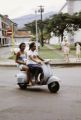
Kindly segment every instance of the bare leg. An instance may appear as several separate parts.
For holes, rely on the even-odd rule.
[[[31,84],[32,86],[31,74],[30,75],[30,70],[28,68],[27,73],[27,80],[30,86]]]
[[[67,53],[67,62],[69,62],[69,55]]]
[[[80,60],[80,55],[78,53],[76,57],[76,62]]]
[[[65,56],[65,61],[68,62],[69,62],[69,57],[67,53]]]
[[[29,85],[32,85],[32,82],[30,72],[29,68],[27,66],[23,66],[22,70],[26,71],[27,77],[27,83],[29,83]]]

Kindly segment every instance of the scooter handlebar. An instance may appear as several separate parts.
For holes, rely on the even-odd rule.
[[[48,59],[44,61],[45,64],[49,64],[50,60],[51,59]]]

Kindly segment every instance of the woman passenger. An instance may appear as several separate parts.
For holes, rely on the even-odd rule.
[[[17,52],[16,57],[16,63],[18,63],[18,66],[21,71],[26,71],[27,77],[27,83],[29,83],[29,85],[32,85],[32,81],[30,75],[30,70],[26,63],[27,63],[27,55],[25,51],[26,44],[25,43],[21,43],[19,46],[20,50]]]

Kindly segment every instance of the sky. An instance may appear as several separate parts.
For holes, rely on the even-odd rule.
[[[40,5],[42,5],[44,8],[44,12],[49,12],[53,11],[54,12],[58,12],[64,4],[66,1],[67,0],[0,0],[0,14],[4,15],[8,15],[10,19],[16,18],[22,16],[30,14],[34,13],[33,14],[35,13],[35,10],[38,10]]]

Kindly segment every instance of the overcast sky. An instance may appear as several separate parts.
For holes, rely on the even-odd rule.
[[[10,19],[18,17],[25,15],[33,13],[34,15],[34,11],[40,7],[37,7],[41,5],[44,6],[45,12],[55,11],[56,12],[57,11],[58,12],[64,4],[66,1],[67,0],[0,0],[0,14],[5,15],[6,14],[10,17],[8,18],[12,18]]]

